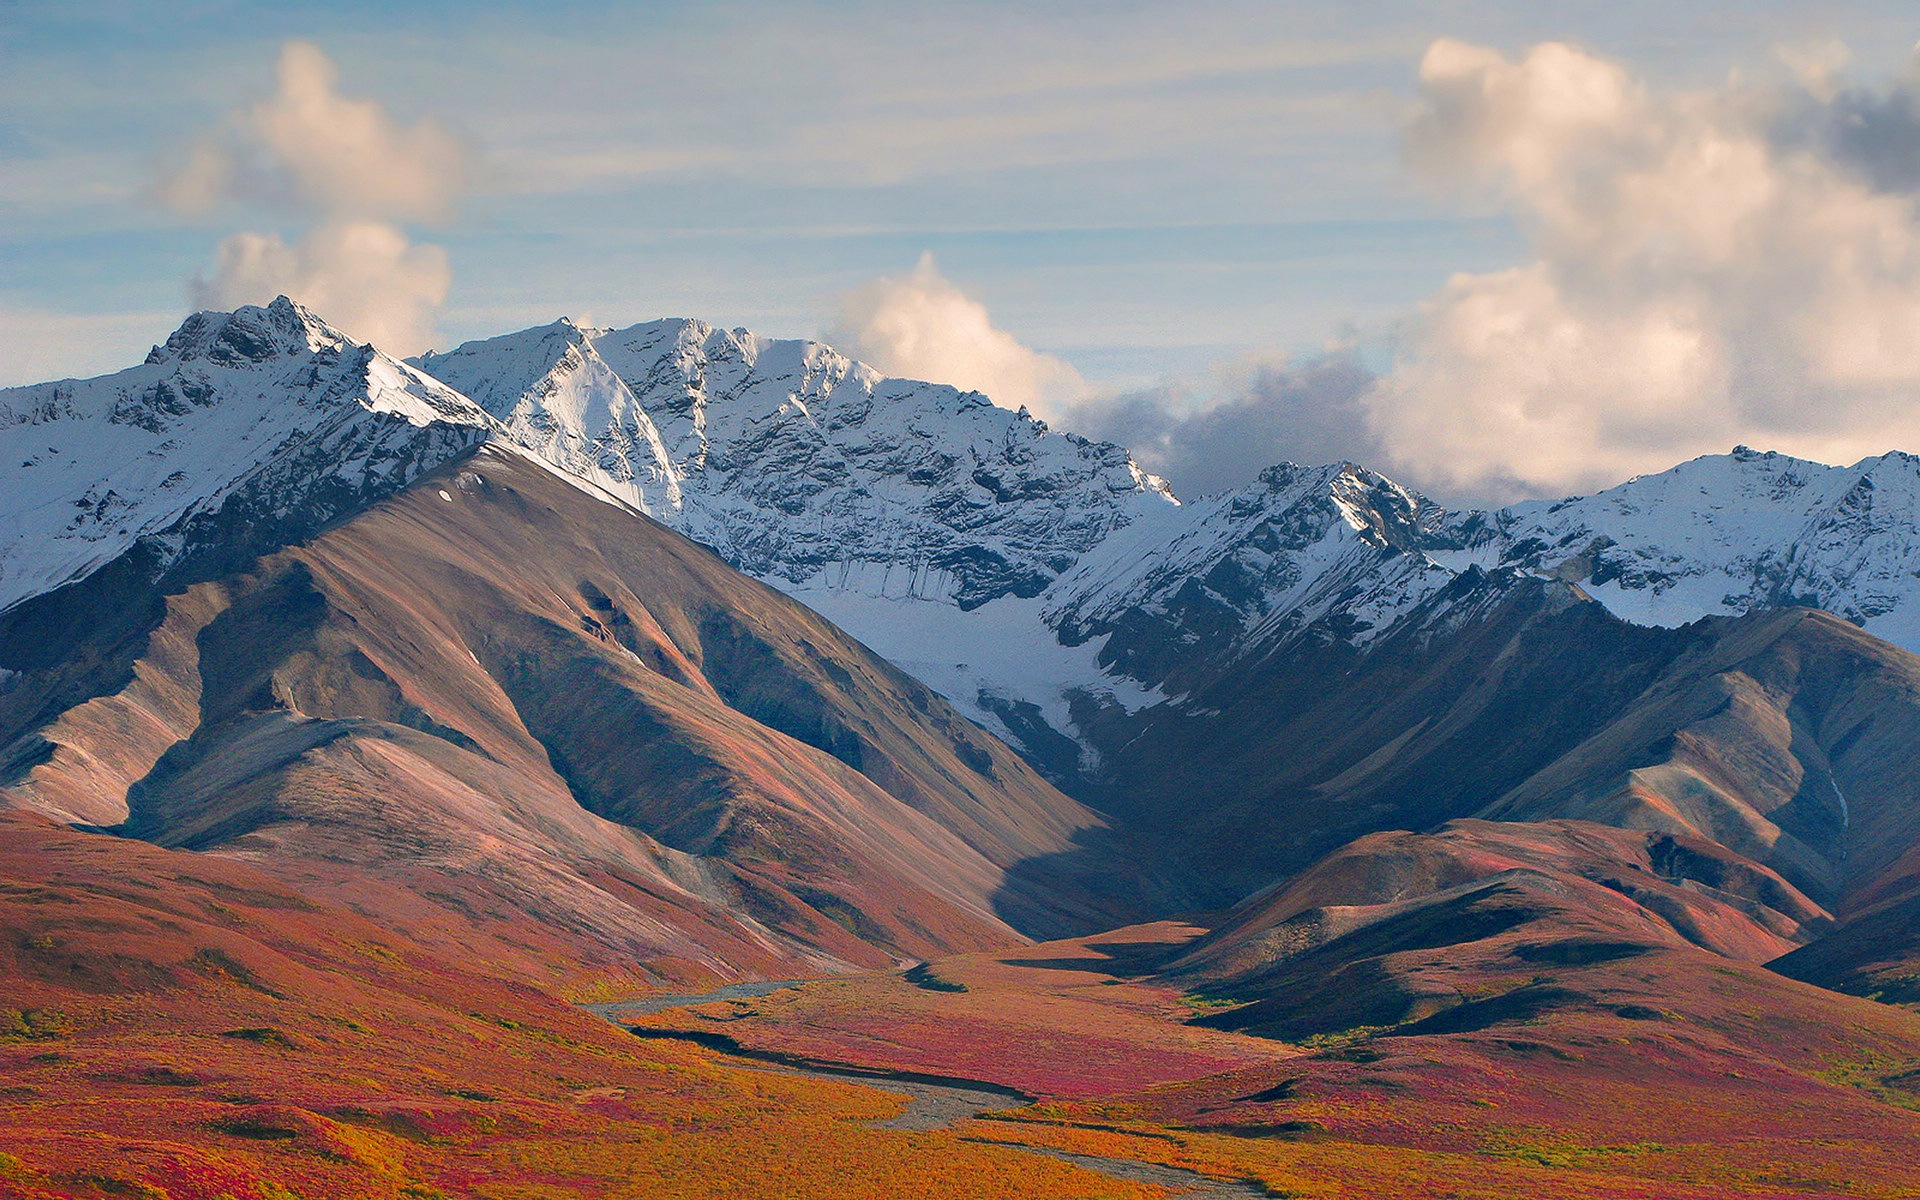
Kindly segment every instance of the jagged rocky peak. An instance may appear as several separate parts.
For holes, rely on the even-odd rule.
[[[313,527],[398,487],[490,433],[498,424],[459,393],[369,346],[359,345],[284,296],[267,306],[192,315],[140,365],[111,375],[0,391],[0,610],[88,574],[142,543],[161,568],[216,545]],[[216,536],[221,512],[240,525]]]
[[[429,353],[416,360],[422,370],[451,382],[503,424],[508,437],[569,473],[588,480],[659,518],[682,505],[681,476],[652,419],[617,372],[597,353],[592,332],[563,317],[548,325],[471,343],[444,354]]]
[[[519,404],[535,405],[542,392],[595,358],[587,333],[564,316],[547,325],[467,343],[448,353],[429,352],[412,361],[424,371],[457,387],[496,416],[504,416]]]
[[[244,306],[231,312],[204,311],[193,314],[161,345],[155,346],[145,360],[147,365],[162,365],[199,359],[228,366],[256,363],[291,354],[338,350],[352,344],[349,339],[303,306],[283,295],[265,306]]]
[[[1680,625],[1699,618],[1796,604],[1823,608],[1905,648],[1920,650],[1920,459],[1899,451],[1836,467],[1742,446],[1728,454],[1705,456],[1585,497],[1521,503],[1489,513],[1462,514],[1442,522],[1428,542],[1429,553],[1449,564],[1510,565],[1576,583],[1618,615],[1642,625]]]
[[[1419,549],[1446,518],[1445,510],[1425,496],[1357,463],[1341,462],[1331,469],[1334,473],[1327,490],[1344,517],[1365,539],[1381,546],[1401,550]],[[1302,470],[1288,465],[1292,471]]]
[[[1445,511],[1432,500],[1360,464],[1346,461],[1320,465],[1304,465],[1286,462],[1264,469],[1253,482],[1192,505],[1188,523],[1231,527],[1245,534],[1263,533],[1277,547],[1296,550],[1331,535],[1342,525],[1361,541],[1381,549],[1412,550],[1421,548],[1445,519]]]
[[[570,472],[586,474],[680,531],[710,545],[740,569],[783,586],[945,600],[970,608],[1005,595],[1036,596],[1088,549],[1148,512],[1177,504],[1164,482],[1142,471],[1123,448],[1051,431],[1042,423],[950,386],[891,378],[816,341],[767,339],[690,320],[670,318],[616,330],[584,329],[564,322],[465,345],[417,360],[421,368],[470,394],[506,425],[514,439]]]
[[[1330,618],[1340,621],[1339,635],[1362,642],[1452,577],[1418,549],[1445,514],[1432,501],[1352,462],[1310,467],[1283,462],[1242,488],[1203,498],[1116,536],[1083,559],[1048,595],[1048,622],[1069,642],[1115,633],[1107,648],[1111,660],[1131,674],[1157,681],[1169,668],[1170,657],[1211,656],[1298,631]]]

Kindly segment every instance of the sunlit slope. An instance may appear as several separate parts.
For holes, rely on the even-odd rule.
[[[429,912],[509,947],[524,920],[561,932],[589,959],[673,960],[723,974],[871,965],[1114,921],[1132,910],[1109,873],[1086,871],[1081,883],[1008,877],[1010,866],[1077,847],[1120,853],[1098,817],[1053,789],[1003,746],[805,608],[736,573],[705,550],[507,450],[487,450],[304,543],[163,599],[109,570],[80,585],[102,594],[11,612],[5,642],[27,668],[5,695],[11,803],[152,840],[248,858],[319,893],[359,897],[387,917]],[[67,619],[83,607],[109,614],[97,623]]]

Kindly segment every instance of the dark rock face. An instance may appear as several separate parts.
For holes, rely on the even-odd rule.
[[[1559,583],[1501,573],[1456,579],[1363,648],[1334,636],[1295,638],[1268,652],[1212,658],[1210,672],[1185,666],[1178,698],[1131,713],[1113,706],[1076,713],[1099,769],[1073,785],[1080,794],[1131,824],[1161,833],[1190,860],[1208,863],[1222,901],[1252,891],[1352,839],[1382,828],[1426,829],[1469,815],[1521,821],[1575,818],[1709,840],[1782,875],[1824,904],[1842,902],[1920,842],[1920,768],[1896,745],[1920,734],[1920,660],[1825,614],[1790,609],[1666,630],[1627,625]],[[1163,624],[1144,645],[1180,649]]]

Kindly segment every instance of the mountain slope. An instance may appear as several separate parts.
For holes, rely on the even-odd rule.
[[[1204,987],[1256,1002],[1212,1022],[1233,1029],[1273,1024],[1294,1038],[1359,1025],[1391,1025],[1428,1018],[1469,1001],[1447,975],[1423,978],[1405,967],[1408,960],[1430,961],[1445,949],[1522,932],[1506,953],[1539,969],[1630,958],[1664,949],[1700,948],[1727,958],[1763,963],[1814,939],[1832,922],[1827,913],[1778,876],[1702,838],[1617,830],[1571,821],[1529,824],[1453,821],[1432,834],[1389,832],[1365,836],[1322,859],[1283,886],[1244,902],[1167,969]]]
[[[1708,839],[1779,872],[1823,905],[1838,906],[1920,843],[1920,778],[1905,747],[1920,737],[1920,659],[1827,614],[1796,609],[1709,620],[1676,631],[1629,625],[1565,585],[1506,573],[1458,579],[1435,592],[1378,639],[1359,648],[1335,638],[1298,640],[1194,677],[1184,697],[1137,711],[1082,709],[1083,727],[1103,766],[1084,793],[1134,826],[1159,830],[1241,895],[1300,868],[1346,841],[1380,829],[1426,830],[1462,816],[1533,822],[1569,818]]]
[[[1548,813],[1633,827],[1683,831],[1707,837],[1775,868],[1819,898],[1846,899],[1920,844],[1920,766],[1908,750],[1920,736],[1920,659],[1824,612],[1792,609],[1708,622],[1701,631],[1711,633],[1673,661],[1657,681],[1587,741],[1483,809],[1488,816],[1517,820]]]
[[[596,498],[519,451],[501,447],[456,464],[307,542],[155,603],[120,573],[102,571],[76,587],[109,592],[92,605],[129,614],[126,627],[89,626],[59,650],[39,642],[30,607],[13,612],[0,654],[19,675],[4,697],[9,801],[58,816],[265,863],[321,895],[359,896],[394,917],[436,905],[462,914],[477,936],[510,940],[523,912],[578,942],[582,955],[686,960],[722,974],[885,961],[1015,938],[1006,921],[1038,932],[1108,920],[1134,903],[1094,871],[1082,880],[1009,880],[1008,867],[1078,845],[1122,853],[1099,818],[1042,782],[1016,756],[816,616],[644,518]]]

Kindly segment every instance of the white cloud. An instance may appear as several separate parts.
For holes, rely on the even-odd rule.
[[[200,138],[160,185],[161,200],[182,213],[206,213],[235,203],[313,218],[315,223],[291,245],[274,233],[240,232],[221,242],[211,275],[193,281],[195,302],[216,308],[263,302],[282,292],[297,298],[352,335],[404,354],[427,347],[449,284],[447,256],[439,246],[413,245],[396,221],[442,219],[469,178],[468,156],[457,140],[429,118],[402,127],[376,102],[339,96],[337,66],[317,46],[298,40],[285,42],[278,65],[276,92],[268,99],[234,113],[217,129]]]
[[[349,99],[338,94],[339,69],[316,45],[295,39],[283,45],[276,73],[277,89],[270,98],[229,115],[220,127],[199,138],[161,185],[161,198],[181,212],[201,214],[233,200],[304,205],[332,219],[440,219],[470,178],[466,149],[430,117],[403,128],[375,101]]]
[[[1420,67],[1421,104],[1405,135],[1408,160],[1433,179],[1485,191],[1513,212],[1532,243],[1533,261],[1503,272],[1455,275],[1412,323],[1404,356],[1365,400],[1376,431],[1396,465],[1427,484],[1495,493],[1590,487],[1744,441],[1834,461],[1920,442],[1920,218],[1909,190],[1888,187],[1857,135],[1860,111],[1877,116],[1883,133],[1912,111],[1901,91],[1884,103],[1839,89],[1837,52],[1828,52],[1793,85],[1741,82],[1693,92],[1656,90],[1617,64],[1564,44],[1541,44],[1518,58],[1446,39],[1432,44]],[[1875,142],[1905,152],[1900,137]]]
[[[1006,408],[1025,408],[1042,419],[1055,419],[1089,392],[1085,379],[1065,360],[1033,350],[993,323],[985,306],[941,275],[930,252],[924,253],[911,274],[876,279],[845,296],[838,325],[826,338],[838,348],[892,375],[943,383],[981,392]]]
[[[1250,481],[1264,468],[1285,460],[1312,462],[1380,458],[1380,448],[1370,434],[1361,400],[1375,379],[1350,346],[1336,344],[1312,355],[1245,358],[1223,365],[1201,380],[1118,392],[1092,386],[1071,363],[1029,348],[994,323],[985,305],[943,277],[929,252],[909,275],[877,279],[844,297],[839,327],[825,336],[832,345],[895,376],[941,382],[982,392],[1006,408],[1024,408],[1059,428],[1128,446],[1147,469],[1163,474],[1184,497],[1212,493]]]
[[[430,245],[412,245],[399,229],[377,221],[319,225],[292,245],[273,235],[246,233],[231,235],[220,244],[212,277],[195,281],[193,292],[198,307],[223,309],[283,294],[297,298],[354,337],[405,354],[430,346],[434,318],[446,297],[451,278],[444,249]]]

